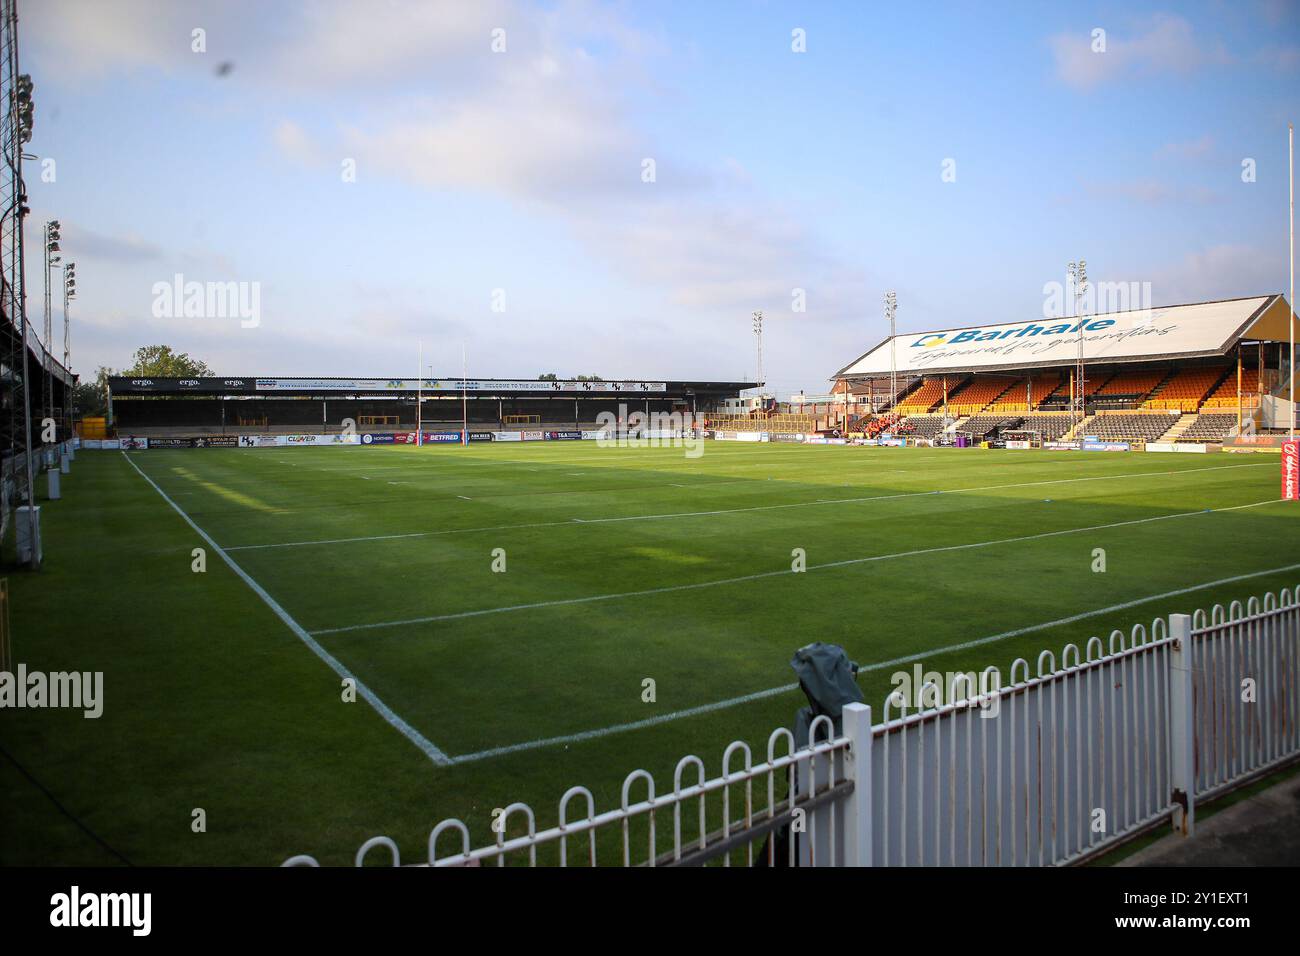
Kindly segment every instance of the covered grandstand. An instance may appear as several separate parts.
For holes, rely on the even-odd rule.
[[[872,396],[872,404],[853,419],[846,410],[846,427],[869,435],[871,423],[888,415],[896,431],[946,443],[960,435],[976,441],[998,440],[1005,432],[1051,444],[1086,438],[1130,443],[1221,442],[1248,434],[1280,433],[1294,426],[1297,411],[1289,400],[1292,363],[1289,346],[1293,313],[1281,294],[1146,309],[903,334],[887,338],[834,374],[837,393]]]
[[[259,434],[336,433],[349,429],[373,433],[402,432],[422,428],[461,428],[500,429],[516,427],[578,429],[594,427],[601,412],[624,416],[634,413],[687,412],[697,416],[755,384],[742,382],[618,380],[529,380],[434,378],[337,378],[228,376],[190,379],[109,377],[109,425],[119,433],[149,437]]]

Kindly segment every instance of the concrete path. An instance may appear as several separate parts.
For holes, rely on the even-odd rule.
[[[1295,776],[1197,823],[1193,837],[1167,836],[1120,862],[1117,866],[1212,866],[1221,867],[1244,866],[1300,866],[1300,776]]]

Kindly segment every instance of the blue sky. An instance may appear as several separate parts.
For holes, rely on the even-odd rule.
[[[1093,280],[1150,282],[1153,305],[1281,291],[1287,286],[1286,127],[1300,102],[1300,11],[1295,3],[1103,4],[620,3],[572,2],[200,2],[196,0],[48,0],[22,7],[23,67],[36,81],[37,120],[30,152],[56,161],[52,183],[29,163],[29,249],[39,250],[41,222],[58,217],[79,278],[71,347],[75,371],[124,366],[137,346],[162,342],[203,358],[221,374],[414,375],[418,342],[435,375],[459,374],[462,343],[472,376],[751,377],[756,369],[750,312],[765,311],[765,376],[779,393],[824,390],[827,376],[883,336],[882,293],[897,289],[901,331],[1039,317],[1045,282],[1063,281],[1066,262],[1084,256]],[[181,273],[187,281],[259,283],[261,323],[245,329],[235,317],[155,318],[153,285]],[[40,269],[32,255],[29,301],[39,310]],[[493,30],[504,30],[505,52],[492,52]],[[193,30],[204,30],[205,52],[192,51]],[[655,160],[654,182],[642,181],[644,159]],[[793,30],[806,36],[806,52],[792,51]],[[1245,159],[1254,160],[1255,182],[1242,182]],[[806,312],[793,310],[794,289],[804,290]],[[355,182],[344,182],[343,161],[355,162]]]

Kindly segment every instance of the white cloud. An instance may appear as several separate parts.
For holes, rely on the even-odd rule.
[[[789,306],[792,287],[807,288],[818,319],[846,313],[851,304],[840,296],[858,280],[826,254],[798,218],[754,191],[747,172],[732,156],[701,162],[672,154],[624,118],[631,112],[623,107],[639,51],[658,50],[654,43],[601,18],[570,23],[563,16],[587,12],[585,5],[569,5],[532,31],[518,30],[528,39],[525,47],[509,33],[507,54],[486,54],[493,68],[477,71],[477,85],[440,92],[439,97],[411,97],[372,112],[365,124],[339,128],[329,146],[309,145],[297,125],[287,121],[276,134],[279,147],[290,157],[321,151],[358,157],[358,166],[435,190],[472,190],[540,207],[621,275],[684,307],[711,313]],[[572,35],[599,29],[606,44],[618,44],[619,72],[591,57]],[[642,162],[655,160],[655,182],[642,182]],[[501,13],[504,22],[522,23],[520,15]],[[336,41],[314,37],[328,50]]]
[[[315,168],[354,156],[361,176],[392,179],[431,191],[473,192],[521,206],[582,243],[593,261],[623,282],[615,292],[640,311],[619,331],[593,328],[569,353],[577,364],[604,374],[643,374],[642,362],[672,373],[682,340],[713,345],[744,340],[750,310],[763,307],[772,316],[833,324],[847,317],[864,297],[859,270],[831,256],[799,214],[767,198],[738,159],[669,148],[638,120],[648,100],[669,111],[680,93],[647,80],[671,54],[656,37],[630,28],[608,5],[565,0],[539,10],[513,0],[371,3],[363,7],[339,0],[300,5],[270,5],[241,0],[219,5],[187,0],[164,4],[127,0],[119,4],[50,0],[27,34],[46,61],[70,65],[62,82],[88,73],[209,70],[226,60],[236,65],[226,84],[247,102],[280,117],[269,129],[270,146],[289,163]],[[330,368],[367,359],[368,343],[358,342],[357,327],[389,341],[431,328],[426,312],[376,298],[361,302],[348,324],[268,317],[268,329],[256,338],[197,327],[185,331],[213,350],[215,366],[248,373],[239,350],[295,355],[295,365],[334,347]],[[526,360],[554,349],[555,331],[540,328],[511,336],[511,349]],[[207,30],[207,59],[189,52],[190,30]],[[807,289],[808,313],[789,311],[793,288]],[[505,29],[506,53],[491,52],[492,30]],[[642,182],[642,161],[656,162],[656,182]],[[835,359],[808,357],[809,367],[830,369]],[[172,332],[141,322],[141,334]],[[703,374],[735,374],[736,369],[699,369]],[[472,343],[479,355],[500,350]],[[646,303],[670,305],[657,315]],[[690,355],[696,367],[712,363]],[[629,354],[628,337],[640,340]]]
[[[1260,50],[1255,57],[1258,62],[1270,68],[1280,72],[1293,72],[1300,68],[1300,46],[1290,46],[1280,47],[1276,46]]]
[[[1213,300],[1282,291],[1286,280],[1285,256],[1277,251],[1245,244],[1223,243],[1187,254],[1182,260],[1159,269],[1152,276],[1152,294],[1157,302],[1170,304]]]
[[[1202,41],[1195,36],[1192,26],[1185,18],[1161,13],[1149,20],[1145,28],[1128,36],[1106,27],[1106,43],[1104,52],[1094,52],[1091,32],[1055,34],[1047,39],[1055,60],[1057,77],[1076,90],[1088,91],[1108,82],[1131,79],[1144,74],[1187,74],[1207,66],[1232,62],[1221,43]]]
[[[1214,137],[1207,133],[1192,141],[1166,143],[1157,153],[1157,157],[1172,157],[1184,159],[1191,159],[1206,156],[1213,150],[1215,143]]]
[[[282,155],[304,166],[319,166],[326,160],[322,146],[297,122],[287,119],[280,122],[272,132],[273,143]]]
[[[251,8],[245,3],[214,5],[192,0],[161,2],[157,0],[45,0],[22,8],[22,38],[59,70],[50,72],[52,81],[79,81],[114,71],[160,70],[169,73],[186,67],[215,65],[215,61],[202,60],[191,50],[192,30],[202,29],[207,33],[209,54],[215,58],[229,51],[227,37],[244,35],[239,25]]]
[[[1121,201],[1146,205],[1159,205],[1179,203],[1207,204],[1219,201],[1221,197],[1211,189],[1201,186],[1180,184],[1166,179],[1145,179],[1086,182],[1083,188],[1089,198],[1105,201]]]

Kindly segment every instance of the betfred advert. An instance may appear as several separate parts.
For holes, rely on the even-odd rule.
[[[1283,443],[1281,459],[1281,490],[1283,499],[1293,501],[1300,500],[1300,441],[1291,440]]]

